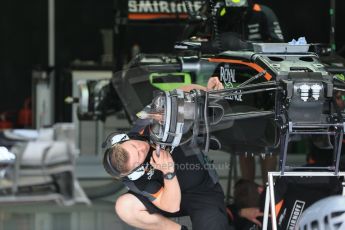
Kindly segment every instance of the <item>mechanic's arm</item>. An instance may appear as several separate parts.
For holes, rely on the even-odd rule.
[[[179,87],[179,89],[183,90],[185,92],[190,92],[190,91],[195,89],[200,90],[207,91],[207,88],[203,86],[195,84],[189,84],[191,85],[187,85]]]
[[[162,190],[155,200],[152,201],[152,203],[162,210],[173,213],[179,211],[180,207],[181,199],[181,192],[179,183],[176,175],[172,180],[164,179],[164,185],[162,188]],[[160,170],[163,174],[175,172],[174,166],[174,162],[170,154],[166,151],[161,149],[158,157],[155,150],[152,155],[150,164],[156,169]]]
[[[282,31],[276,15],[273,11],[273,10],[266,6],[262,6],[262,10],[266,18],[267,28],[266,27],[267,31],[266,31],[268,38],[268,42],[284,42],[284,39]]]

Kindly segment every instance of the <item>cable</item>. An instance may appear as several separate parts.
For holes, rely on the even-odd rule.
[[[219,32],[218,23],[217,21],[215,7],[214,0],[209,0],[209,5],[210,9],[211,17],[213,28],[215,44],[216,44],[216,48],[217,52],[223,51],[222,50],[222,46],[220,37]]]

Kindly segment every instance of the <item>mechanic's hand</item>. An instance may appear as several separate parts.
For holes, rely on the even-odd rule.
[[[261,212],[260,212],[259,208],[252,207],[254,208],[244,208],[239,211],[239,215],[244,218],[245,218],[261,227],[262,225],[262,224],[257,218],[257,217],[261,217],[265,214]]]
[[[220,81],[218,77],[214,76],[215,77],[211,77],[208,81],[207,86],[207,90],[219,90],[224,89],[224,87],[222,83]]]
[[[156,169],[162,171],[163,175],[164,174],[171,172],[174,172],[174,162],[172,158],[170,153],[162,149],[160,149],[159,152],[159,157],[156,152],[158,150],[153,151],[152,158],[151,156],[150,164]]]

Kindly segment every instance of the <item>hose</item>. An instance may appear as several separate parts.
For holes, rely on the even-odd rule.
[[[221,52],[222,51],[222,47],[221,40],[219,33],[218,22],[216,16],[214,0],[209,0],[209,4],[211,16],[211,18],[213,26],[214,38],[217,51],[217,52]]]

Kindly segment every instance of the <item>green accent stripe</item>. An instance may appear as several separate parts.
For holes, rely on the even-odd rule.
[[[170,91],[172,90],[183,86],[192,84],[192,82],[191,77],[189,73],[151,73],[149,77],[149,78],[151,85],[152,85],[157,88],[164,91]],[[170,76],[179,76],[183,78],[183,82],[161,83],[155,83],[152,81],[156,78],[167,78]]]

